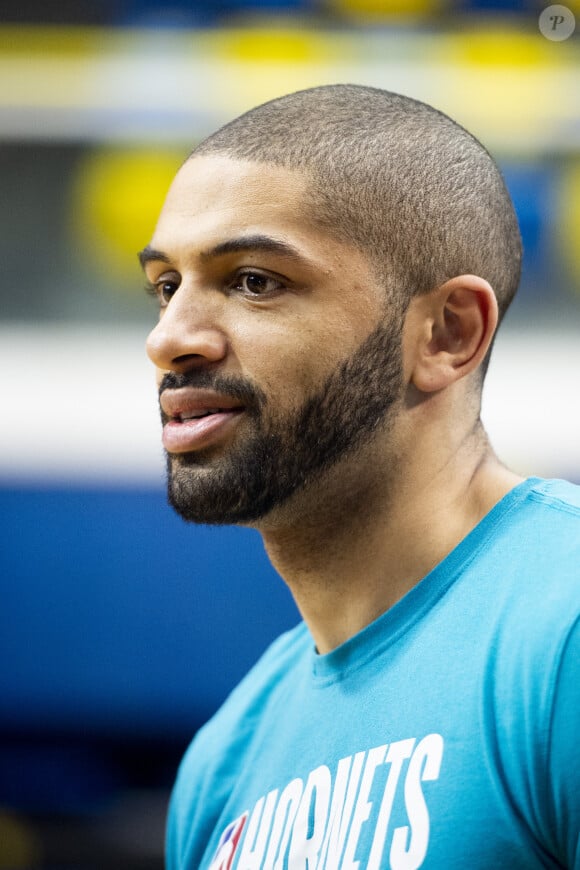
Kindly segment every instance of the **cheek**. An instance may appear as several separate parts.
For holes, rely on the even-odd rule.
[[[254,378],[260,381],[262,388],[272,399],[275,404],[288,407],[294,407],[300,405],[304,397],[313,391],[321,379],[320,360],[302,347],[297,347],[288,343],[268,348],[262,360],[255,359],[254,370]]]
[[[303,325],[291,330],[262,322],[260,329],[245,330],[238,326],[231,336],[232,353],[242,374],[254,381],[266,394],[273,408],[288,409],[299,407],[305,396],[311,394],[323,379],[329,367],[328,337]]]

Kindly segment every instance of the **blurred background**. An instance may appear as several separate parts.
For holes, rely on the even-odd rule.
[[[188,528],[166,506],[155,387],[143,345],[157,312],[143,291],[135,254],[148,240],[171,176],[198,140],[242,111],[275,96],[317,84],[351,81],[399,91],[440,107],[482,139],[499,161],[518,210],[526,252],[522,287],[498,339],[484,398],[484,420],[501,457],[523,475],[564,476],[580,483],[580,77],[578,31],[564,40],[540,34],[537,18],[546,4],[512,0],[62,0],[57,4],[28,0],[3,0],[0,24],[0,396],[0,868],[161,868],[165,809],[179,759],[189,740],[273,637],[299,619],[285,587],[269,566],[258,537],[248,530]],[[565,5],[580,18],[578,1]]]

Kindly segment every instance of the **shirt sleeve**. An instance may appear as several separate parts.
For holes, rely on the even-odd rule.
[[[177,799],[174,787],[168,809],[166,825],[165,848],[165,870],[180,870],[179,847],[179,829],[177,817]]]
[[[577,621],[566,641],[555,686],[548,752],[548,793],[551,797],[551,837],[556,855],[567,870],[580,870],[580,620]]]

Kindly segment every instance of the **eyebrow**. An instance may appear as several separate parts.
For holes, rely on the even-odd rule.
[[[272,253],[295,260],[307,261],[305,257],[300,253],[298,249],[286,242],[264,234],[256,234],[248,236],[243,236],[224,241],[205,251],[199,255],[203,261],[233,253],[248,251]],[[168,255],[148,245],[137,254],[142,268],[148,263],[154,261],[169,263],[170,259]]]
[[[249,251],[264,252],[277,254],[292,259],[304,259],[300,252],[293,246],[288,243],[264,234],[256,234],[248,236],[243,236],[225,241],[202,253],[201,257],[203,260],[238,252]]]
[[[147,263],[153,261],[169,262],[169,257],[165,254],[153,248],[148,244],[144,249],[138,252],[138,257],[141,267],[144,268]]]

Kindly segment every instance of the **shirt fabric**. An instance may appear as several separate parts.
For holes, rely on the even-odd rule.
[[[318,655],[304,623],[277,639],[211,721],[198,732],[181,765],[170,808],[167,835],[168,870],[413,870],[420,867],[444,870],[580,868],[580,488],[563,481],[530,478],[508,493],[446,558],[386,613],[328,655]]]

